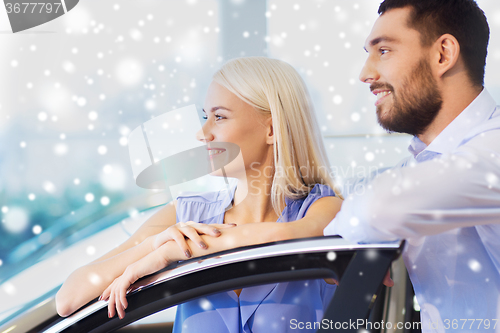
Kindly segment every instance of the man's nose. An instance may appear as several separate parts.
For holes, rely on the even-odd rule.
[[[379,75],[372,61],[368,58],[365,63],[361,71],[359,78],[362,82],[370,84],[379,79]]]

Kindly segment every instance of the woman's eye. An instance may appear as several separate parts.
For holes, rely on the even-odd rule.
[[[214,116],[217,122],[217,120],[220,120],[225,119],[225,117],[224,116],[215,114]],[[207,117],[209,116],[205,115],[201,117],[203,118],[202,119],[206,120],[209,118]]]
[[[380,49],[380,53],[383,55],[389,52],[389,50],[385,49]]]

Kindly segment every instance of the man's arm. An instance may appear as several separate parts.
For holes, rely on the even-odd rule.
[[[380,175],[361,193],[350,195],[344,202],[341,210],[325,230],[325,234],[338,234],[351,241],[362,242],[391,241],[404,238],[408,239],[441,233],[453,229],[480,225],[500,223],[500,149],[487,149],[492,146],[492,142],[500,142],[500,131],[491,131],[475,138],[449,155],[413,166],[389,171]]]

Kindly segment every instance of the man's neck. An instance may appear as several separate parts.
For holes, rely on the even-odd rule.
[[[424,133],[417,135],[418,138],[428,146],[465,108],[472,103],[473,100],[480,94],[484,87],[473,87],[460,85],[462,86],[455,86],[448,89],[443,89],[442,92],[443,103],[441,109],[434,120],[427,128]]]

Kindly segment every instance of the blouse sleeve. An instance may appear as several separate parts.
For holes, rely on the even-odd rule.
[[[222,212],[221,209],[221,201],[218,197],[218,192],[212,192],[200,193],[190,192],[178,196],[177,201],[176,222],[185,222],[192,221],[198,223],[207,223],[205,224],[217,223],[218,217]]]
[[[310,206],[319,199],[328,196],[335,196],[335,192],[327,185],[320,184],[316,184],[310,192],[307,197],[301,200],[297,200],[292,203],[300,207],[291,207],[299,210],[295,219],[296,220],[303,218],[306,214]]]

